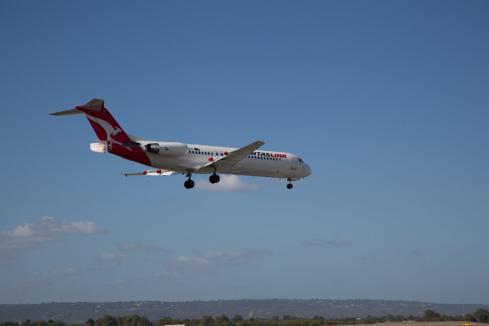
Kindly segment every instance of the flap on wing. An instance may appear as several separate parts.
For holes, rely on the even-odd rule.
[[[157,169],[159,170],[146,170],[141,172],[129,173],[123,173],[123,175],[127,177],[128,176],[167,176],[172,175],[179,174],[178,172],[167,170]]]
[[[245,158],[254,151],[265,144],[263,141],[256,141],[254,142],[231,152],[226,156],[220,158],[214,161],[207,163],[198,170],[202,169],[212,167],[210,168],[226,167],[228,168],[233,166],[238,163]]]

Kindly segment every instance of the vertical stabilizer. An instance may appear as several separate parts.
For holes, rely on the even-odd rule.
[[[105,143],[107,147],[107,151],[111,153],[146,165],[150,165],[150,161],[148,155],[143,150],[137,142],[133,141],[114,118],[106,107],[103,99],[93,99],[85,104],[80,106],[76,106],[74,109],[52,113],[50,114],[57,116],[80,114],[85,114],[99,141]]]

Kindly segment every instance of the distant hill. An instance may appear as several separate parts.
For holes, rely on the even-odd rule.
[[[394,315],[415,316],[421,316],[426,309],[432,309],[445,315],[460,315],[474,311],[479,308],[489,309],[489,305],[475,304],[444,304],[404,301],[372,300],[354,299],[342,300],[322,299],[306,300],[269,299],[265,300],[231,300],[175,302],[149,301],[97,303],[54,303],[32,304],[6,304],[0,305],[0,321],[46,320],[50,319],[72,323],[77,322],[84,322],[89,318],[98,318],[108,314],[115,316],[138,314],[154,321],[166,316],[176,318],[198,318],[204,315],[218,316],[223,314],[231,317],[239,314],[246,318],[252,310],[254,318],[271,318],[275,316],[291,315],[301,317],[323,316],[329,318],[357,317]]]

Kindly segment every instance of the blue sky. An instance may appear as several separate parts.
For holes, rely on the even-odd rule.
[[[485,1],[289,1],[134,2],[2,1],[0,5],[0,82],[3,152],[0,162],[0,303],[63,301],[170,300],[253,298],[380,298],[462,303],[489,303],[489,236],[489,153],[489,4]],[[96,138],[86,120],[80,117],[54,118],[46,114],[82,104],[97,96],[103,100],[126,131],[148,138],[238,147],[260,138],[267,142],[264,148],[300,154],[313,169],[313,175],[288,192],[283,181],[255,178],[227,179],[234,188],[218,192],[205,190],[206,176],[198,178],[201,189],[184,190],[182,177],[152,178],[122,178],[119,173],[143,169],[135,163],[89,152],[88,143]]]

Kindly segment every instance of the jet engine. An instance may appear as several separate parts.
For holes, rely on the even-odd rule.
[[[182,143],[172,142],[156,142],[154,143],[148,143],[144,145],[145,151],[155,154],[169,156],[177,156],[184,155],[187,151],[188,148],[186,144]]]

